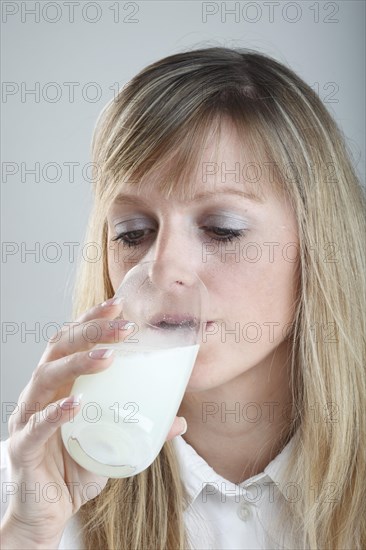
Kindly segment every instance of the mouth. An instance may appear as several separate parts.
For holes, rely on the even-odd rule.
[[[186,315],[172,314],[161,314],[156,316],[150,320],[149,325],[153,328],[168,330],[184,329],[188,329],[193,330],[199,327],[200,320],[195,317]]]

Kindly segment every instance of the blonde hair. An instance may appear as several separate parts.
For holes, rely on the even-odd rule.
[[[236,128],[250,157],[273,169],[272,176],[255,182],[265,192],[266,186],[285,194],[291,202],[298,221],[301,287],[291,336],[293,401],[297,410],[292,422],[297,432],[286,477],[302,488],[301,498],[286,507],[286,514],[293,519],[293,539],[300,548],[325,549],[364,548],[366,544],[365,525],[365,408],[364,309],[363,250],[365,194],[356,175],[344,137],[325,107],[310,87],[287,67],[267,56],[251,50],[214,47],[178,53],[151,64],[134,77],[105,108],[98,122],[93,142],[93,160],[97,168],[94,186],[94,201],[85,241],[100,244],[102,251],[102,262],[81,264],[74,295],[74,316],[113,295],[107,264],[107,209],[125,182],[140,187],[142,178],[161,169],[165,176],[158,183],[163,193],[188,193],[193,170],[199,166],[203,144],[209,135],[219,131],[222,120],[227,118]],[[183,514],[187,501],[172,443],[168,441],[153,464],[145,471],[131,478],[109,481],[104,492],[81,508],[87,548],[136,549],[186,549],[189,542],[184,525]],[[314,418],[314,407],[320,407],[321,417]]]

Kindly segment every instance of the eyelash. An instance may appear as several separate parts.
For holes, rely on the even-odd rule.
[[[204,229],[213,231],[213,230],[226,232],[226,235],[221,238],[217,238],[211,237],[211,241],[224,242],[230,242],[237,238],[239,239],[245,235],[247,231],[246,229],[238,230],[231,229],[218,227],[214,226],[204,227]],[[126,236],[131,234],[140,232],[145,230],[136,230],[118,234],[118,235],[111,240],[113,241],[121,241],[124,246],[131,247],[136,247],[142,244],[143,237],[138,241],[130,241],[126,240]]]

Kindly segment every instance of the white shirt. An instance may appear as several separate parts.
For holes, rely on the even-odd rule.
[[[232,483],[215,472],[207,463],[182,437],[178,436],[173,440],[181,469],[181,476],[190,497],[190,504],[185,513],[185,521],[193,549],[237,550],[272,549],[292,547],[287,539],[287,525],[282,525],[282,533],[275,533],[275,539],[267,532],[269,524],[275,518],[281,500],[294,497],[290,490],[293,484],[286,481],[286,465],[294,443],[293,438],[279,454],[272,460],[263,471],[239,484]]]
[[[295,484],[286,480],[286,465],[294,440],[291,440],[277,457],[270,462],[263,472],[252,477],[239,484],[235,484],[225,479],[215,472],[199,454],[180,435],[173,440],[180,466],[182,480],[186,487],[190,499],[190,503],[184,514],[190,544],[194,549],[235,550],[274,549],[287,547],[286,538],[287,527],[283,525],[280,533],[276,533],[274,538],[269,535],[268,528],[270,521],[276,517],[280,499],[292,498],[291,491]],[[1,478],[2,484],[1,517],[5,512],[11,492],[17,490],[11,479],[11,475],[7,453],[7,441],[2,441],[1,446]],[[77,513],[67,524],[58,550],[81,550],[83,546],[78,515]]]

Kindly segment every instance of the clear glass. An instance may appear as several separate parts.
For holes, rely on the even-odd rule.
[[[99,344],[95,348],[113,348],[116,355],[111,366],[103,372],[81,376],[76,379],[71,392],[74,396],[81,394],[82,408],[72,421],[62,426],[61,431],[65,447],[74,460],[86,469],[99,475],[115,478],[132,476],[146,469],[155,459],[162,447],[179,408],[198,353],[208,305],[208,291],[196,273],[179,271],[179,280],[172,270],[153,262],[142,262],[128,271],[115,295],[122,298],[122,312],[119,318],[134,322],[137,328],[125,341],[111,344]]]

